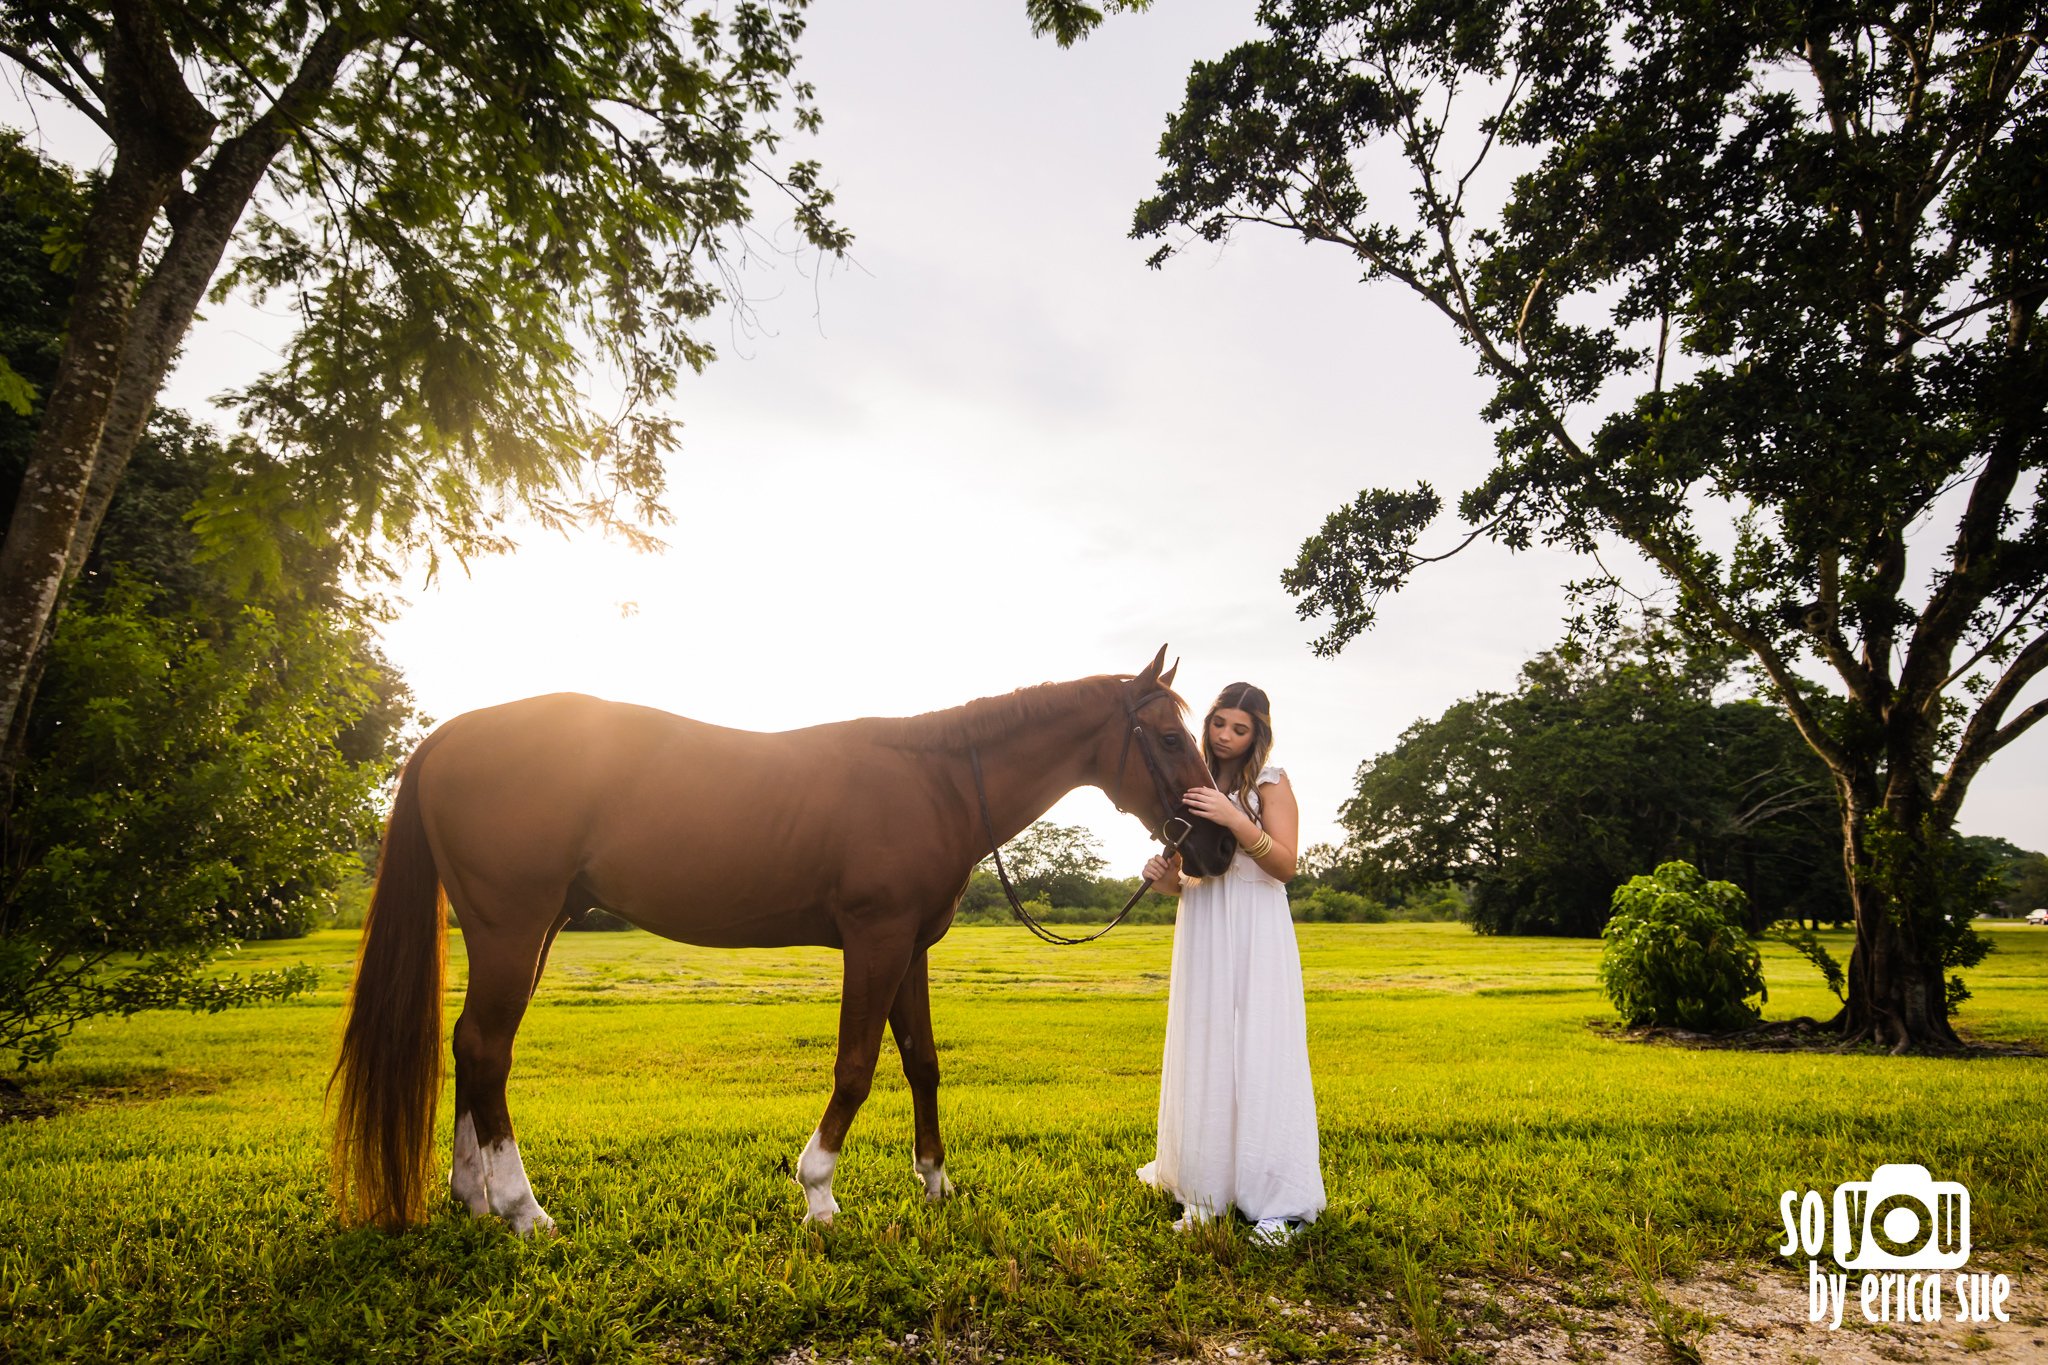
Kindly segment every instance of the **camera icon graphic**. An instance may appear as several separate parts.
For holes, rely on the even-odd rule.
[[[1877,1166],[1868,1182],[1844,1182],[1835,1189],[1833,1214],[1834,1258],[1845,1270],[1947,1271],[1963,1267],[1969,1256],[1969,1194],[1961,1183],[1934,1180],[1926,1168],[1915,1163]]]

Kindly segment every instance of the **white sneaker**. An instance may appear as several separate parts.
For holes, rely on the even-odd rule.
[[[1249,1235],[1252,1240],[1267,1246],[1281,1246],[1286,1244],[1299,1232],[1300,1224],[1283,1218],[1269,1218],[1258,1221],[1253,1227]]]

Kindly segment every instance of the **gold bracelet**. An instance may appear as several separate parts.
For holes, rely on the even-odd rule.
[[[1270,833],[1262,831],[1260,838],[1253,844],[1246,848],[1246,854],[1255,861],[1264,856],[1271,850],[1273,843]]]

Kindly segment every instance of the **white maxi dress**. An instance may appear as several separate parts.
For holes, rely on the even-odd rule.
[[[1254,1221],[1274,1218],[1313,1221],[1327,1203],[1320,1170],[1316,1111],[1308,1058],[1300,958],[1283,883],[1267,875],[1240,848],[1224,875],[1184,881],[1175,924],[1155,1160],[1137,1171],[1140,1179],[1173,1195],[1198,1219],[1217,1216],[1232,1207]],[[1257,776],[1259,785],[1279,781],[1285,770],[1269,765]],[[1250,814],[1258,815],[1256,790]]]

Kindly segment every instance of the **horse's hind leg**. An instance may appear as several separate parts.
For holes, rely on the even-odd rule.
[[[937,1104],[939,1070],[930,1011],[927,952],[921,950],[914,957],[897,993],[888,1019],[912,1096],[915,1124],[914,1171],[925,1186],[927,1199],[938,1199],[954,1192],[944,1168],[944,1147],[940,1131]]]
[[[799,1157],[797,1176],[806,1194],[806,1221],[830,1222],[839,1209],[831,1189],[838,1156],[850,1125],[870,1090],[885,1024],[911,959],[910,943],[869,943],[856,938],[847,943],[844,953],[844,982],[833,1093],[819,1124]]]
[[[468,914],[458,901],[469,959],[469,981],[464,1007],[454,1029],[456,1116],[450,1191],[476,1215],[495,1214],[521,1235],[554,1225],[535,1198],[523,1168],[505,1097],[514,1037],[536,983],[538,967],[560,912],[555,906],[534,917]]]

